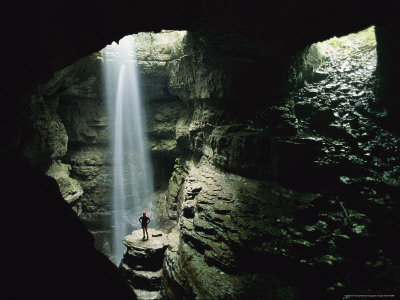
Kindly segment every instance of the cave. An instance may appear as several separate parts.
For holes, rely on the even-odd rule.
[[[1,155],[4,179],[4,234],[6,289],[2,292],[17,298],[38,297],[47,299],[76,297],[118,299],[348,299],[354,297],[394,297],[400,294],[399,203],[400,187],[398,77],[394,71],[399,67],[396,18],[397,3],[366,5],[359,1],[324,3],[313,1],[301,4],[291,0],[271,3],[267,9],[261,2],[200,1],[189,5],[183,1],[140,4],[121,2],[87,5],[62,2],[55,8],[42,3],[30,3],[23,9],[11,8],[5,21],[11,30],[4,34],[9,46],[4,68],[6,76],[1,113]],[[113,223],[111,198],[114,178],[111,139],[112,126],[107,111],[104,70],[106,46],[122,40],[126,36],[136,41],[135,56],[144,111],[146,142],[153,182],[154,213],[151,217],[157,221],[148,241],[142,241],[139,224],[132,225],[121,243],[126,252],[116,259],[111,239]],[[133,184],[133,191],[144,184]]]

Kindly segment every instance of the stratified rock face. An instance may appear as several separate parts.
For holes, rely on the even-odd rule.
[[[182,200],[181,207],[180,230],[182,239],[178,254],[170,252],[166,262],[165,294],[167,298],[179,299],[182,293],[200,298],[211,299],[236,298],[247,295],[262,295],[266,278],[276,281],[284,280],[282,275],[273,274],[284,262],[299,258],[299,253],[306,242],[299,232],[294,229],[303,222],[294,219],[296,212],[312,213],[320,195],[315,193],[301,192],[285,188],[274,182],[248,179],[240,176],[222,172],[206,162],[202,162],[198,167],[190,163],[187,167],[188,174],[181,186]],[[178,282],[179,289],[169,282],[174,281]],[[270,290],[271,295],[277,295],[277,291]],[[274,260],[281,256],[281,261]],[[315,260],[324,259],[315,257]]]
[[[310,47],[293,60],[288,85],[288,96],[274,103],[265,90],[264,105],[249,92],[249,98],[237,99],[241,92],[229,84],[235,81],[235,74],[229,74],[228,60],[218,60],[208,48],[208,60],[203,60],[197,42],[191,42],[192,52],[169,66],[177,76],[170,83],[170,90],[193,106],[193,114],[188,126],[188,147],[194,157],[178,160],[170,180],[166,201],[169,219],[178,219],[182,237],[177,252],[167,252],[163,281],[163,296],[169,299],[194,298],[222,298],[291,299],[340,297],[355,290],[366,293],[386,291],[391,294],[397,294],[398,263],[395,252],[399,250],[392,233],[400,231],[397,223],[399,186],[399,138],[381,127],[378,122],[384,112],[375,96],[375,80],[373,71],[376,63],[375,50],[369,29],[367,33],[351,36],[345,41],[336,39],[330,42],[330,48],[321,49],[316,44]],[[210,94],[199,92],[208,82],[210,86]],[[209,70],[208,77],[200,75],[201,70]]]

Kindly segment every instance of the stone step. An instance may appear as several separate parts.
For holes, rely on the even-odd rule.
[[[161,269],[157,271],[151,271],[133,270],[132,268],[131,273],[131,283],[135,288],[148,290],[151,291],[155,291],[160,289],[162,277],[162,269]]]
[[[134,292],[137,297],[138,300],[156,300],[160,299],[160,291],[152,291],[137,289],[133,289]]]

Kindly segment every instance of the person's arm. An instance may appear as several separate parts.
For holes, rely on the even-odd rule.
[[[149,217],[148,220],[147,224],[149,224],[151,221]]]

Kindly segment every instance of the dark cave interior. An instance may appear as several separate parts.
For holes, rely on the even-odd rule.
[[[215,114],[209,118],[219,125],[237,124],[239,134],[250,136],[236,162],[221,160],[225,145],[239,143],[235,135],[226,131],[209,143],[218,149],[211,162],[224,171],[257,180],[275,180],[288,189],[325,191],[318,201],[330,202],[330,194],[349,201],[349,207],[365,206],[365,210],[373,216],[373,238],[359,236],[351,244],[344,239],[339,242],[347,261],[368,261],[381,247],[390,261],[390,267],[372,278],[367,274],[360,274],[358,263],[341,265],[334,271],[338,274],[358,274],[348,279],[347,293],[399,294],[400,270],[399,249],[399,185],[376,184],[376,192],[390,195],[389,209],[379,209],[356,199],[360,190],[343,183],[349,178],[340,177],[343,167],[350,175],[359,176],[352,164],[321,170],[310,165],[320,141],[305,145],[305,151],[284,162],[274,158],[276,153],[296,151],[298,146],[287,146],[280,129],[259,135],[238,127],[247,122],[256,128],[266,126],[262,111],[266,106],[277,107],[290,96],[286,80],[293,58],[313,43],[359,31],[374,24],[376,35],[377,67],[376,72],[379,83],[377,108],[387,111],[383,116],[373,120],[377,125],[396,137],[400,134],[400,108],[397,88],[400,82],[396,72],[400,65],[397,38],[399,4],[394,1],[366,5],[364,1],[302,2],[291,0],[269,2],[257,1],[199,1],[195,3],[180,1],[152,1],[136,3],[132,1],[88,2],[61,1],[51,5],[45,2],[31,2],[20,7],[16,2],[6,10],[7,16],[2,22],[7,49],[3,67],[5,78],[1,116],[1,152],[5,213],[3,245],[8,247],[4,256],[6,281],[2,292],[18,299],[36,296],[45,299],[80,297],[84,298],[135,299],[129,286],[114,265],[99,251],[94,248],[94,239],[63,199],[54,179],[44,175],[41,167],[49,162],[39,160],[33,168],[20,151],[32,132],[25,132],[23,113],[26,109],[24,99],[35,92],[36,87],[50,80],[54,73],[101,49],[106,45],[126,35],[141,32],[159,32],[164,29],[189,31],[191,35],[190,46],[197,50],[193,65],[200,62],[208,67],[206,71],[217,75],[222,85],[204,99],[192,93],[182,102],[194,116],[198,106]],[[263,289],[272,290],[267,299],[318,299],[343,296],[343,291],[327,294],[319,288],[328,284],[329,265],[316,269],[306,264],[298,264],[274,255],[266,257],[256,251],[234,245],[236,265],[210,260],[212,265],[234,274],[244,273],[249,286],[232,297],[239,299],[264,299]],[[176,153],[168,157],[154,150],[153,157],[161,186],[167,185]],[[203,154],[197,151],[197,140],[182,139],[178,141],[178,154],[199,163]],[[172,299],[202,297],[198,290],[194,293],[171,282],[165,296]],[[315,216],[308,210],[293,213],[300,221],[308,225]],[[260,147],[270,149],[268,156],[258,152]],[[184,230],[188,243],[196,243]],[[191,132],[211,130],[206,126]],[[319,203],[313,209],[327,209]],[[294,140],[293,145],[302,145],[300,140]],[[266,268],[276,275],[267,276]],[[308,109],[306,104],[296,109]],[[393,163],[398,168],[398,156]],[[361,180],[353,185],[363,186]],[[270,134],[282,139],[271,139]],[[302,251],[300,246],[292,251]],[[333,134],[343,135],[332,129]],[[169,101],[175,102],[175,94]],[[182,215],[187,211],[183,206]],[[260,277],[259,287],[255,286]]]

